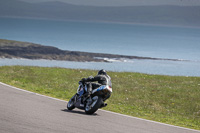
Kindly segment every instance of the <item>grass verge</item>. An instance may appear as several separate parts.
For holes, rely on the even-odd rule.
[[[107,102],[108,106],[103,109],[128,115],[151,120],[184,127],[200,130],[200,77],[190,77],[170,76],[152,75],[136,73],[126,72],[108,72],[112,79],[113,87],[113,93],[111,97]],[[73,69],[38,67],[12,66],[2,66],[0,69],[0,82],[15,86],[23,89],[42,94],[61,99],[65,100],[69,100],[76,91],[78,86],[78,82],[81,78],[86,77],[91,75],[95,76],[98,71],[89,70]]]

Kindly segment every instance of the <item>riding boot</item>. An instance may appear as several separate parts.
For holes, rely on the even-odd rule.
[[[92,92],[92,85],[93,84],[89,83],[87,85],[87,92],[83,95],[84,99],[83,101],[87,100],[87,98],[89,98]]]
[[[87,85],[87,90],[86,94],[89,95],[86,97],[89,97],[91,95],[92,91],[92,85],[93,84],[89,83]]]
[[[102,108],[107,106],[107,103],[101,103],[103,104],[99,107]]]

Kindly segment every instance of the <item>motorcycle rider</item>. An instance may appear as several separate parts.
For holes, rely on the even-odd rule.
[[[110,85],[108,86],[112,88],[112,86],[111,79],[109,75],[107,75],[106,71],[103,69],[101,69],[95,77],[89,76],[91,77],[85,78],[83,78],[80,82],[88,83],[87,84],[87,91],[84,95],[85,97],[89,97],[92,92],[92,90],[97,88],[101,86],[102,85]],[[96,81],[99,83],[94,83]],[[106,102],[104,106],[108,105],[106,104]]]

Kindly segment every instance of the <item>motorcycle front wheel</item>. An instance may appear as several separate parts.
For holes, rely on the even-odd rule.
[[[69,101],[67,104],[67,109],[69,110],[73,110],[75,108],[76,96],[78,95],[75,94]]]
[[[92,97],[89,101],[88,99],[87,102],[85,106],[85,110],[86,114],[92,114],[97,111],[100,106],[101,106],[102,102],[102,97],[98,96],[96,96]]]

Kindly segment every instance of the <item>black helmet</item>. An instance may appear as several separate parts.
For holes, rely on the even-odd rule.
[[[106,75],[107,74],[105,70],[103,69],[101,69],[98,73],[98,75]]]

